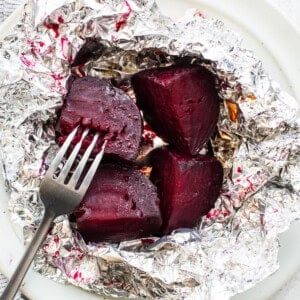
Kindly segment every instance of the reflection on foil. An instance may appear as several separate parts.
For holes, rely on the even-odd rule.
[[[0,43],[0,75],[1,161],[4,167],[4,175],[11,192],[10,209],[13,222],[23,229],[25,242],[30,238],[42,215],[42,206],[38,197],[39,182],[56,150],[54,125],[57,111],[66,92],[66,82],[72,72],[78,76],[91,75],[109,78],[133,96],[129,81],[131,75],[143,69],[169,65],[184,60],[191,63],[204,65],[214,73],[223,103],[216,134],[210,142],[215,155],[223,164],[226,173],[222,192],[215,206],[195,229],[180,229],[160,239],[154,237],[114,244],[86,244],[71,226],[66,216],[59,217],[35,261],[35,269],[46,276],[61,282],[70,283],[100,294],[116,297],[141,297],[167,299],[225,299],[252,286],[276,270],[278,249],[277,235],[288,228],[291,221],[300,217],[299,193],[300,189],[300,145],[299,122],[296,117],[298,107],[294,99],[282,91],[278,85],[268,77],[261,64],[251,52],[241,48],[241,38],[226,28],[222,22],[203,18],[201,14],[191,10],[177,23],[162,15],[153,1],[123,0],[84,1],[64,0],[47,1],[35,0],[25,5],[25,12],[21,22]]]

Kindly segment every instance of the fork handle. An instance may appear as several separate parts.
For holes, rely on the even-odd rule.
[[[33,238],[27,248],[25,253],[22,258],[18,266],[14,272],[11,278],[0,299],[1,300],[13,300],[15,295],[17,292],[34,258],[37,251],[43,242],[53,222],[55,215],[51,213],[45,213],[41,223],[36,232]]]

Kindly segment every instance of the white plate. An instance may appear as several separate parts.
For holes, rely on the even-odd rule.
[[[300,47],[300,34],[284,17],[265,0],[229,0],[225,1],[219,0],[157,0],[158,3],[166,14],[176,18],[181,17],[187,8],[197,7],[207,16],[212,16],[222,20],[231,28],[245,37],[244,46],[253,49],[273,78],[277,80],[285,90],[300,100],[300,87],[298,83],[300,76],[300,63],[299,59]],[[255,300],[272,298],[273,294],[282,287],[285,282],[291,277],[300,266],[300,222],[295,222],[288,232],[281,235],[280,240],[282,245],[279,256],[280,270],[247,292],[234,297],[235,300]],[[99,296],[93,295],[71,286],[60,285],[30,270],[25,280],[23,291],[31,300],[55,300],[100,299]],[[7,275],[12,273],[24,250],[21,243],[17,238],[10,224],[6,207],[8,198],[1,178],[0,187],[0,245],[1,250],[0,261],[0,271]],[[20,16],[20,9],[0,27],[0,37],[6,33]]]

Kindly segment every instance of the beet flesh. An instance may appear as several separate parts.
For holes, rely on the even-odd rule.
[[[200,155],[193,157],[181,154],[165,147],[152,151],[150,159],[152,165],[152,169],[150,178],[157,187],[159,196],[161,201],[161,210],[163,217],[163,225],[162,229],[164,234],[169,234],[172,230],[183,227],[188,228],[195,227],[201,216],[206,215],[213,206],[219,195],[223,179],[223,169],[221,163],[213,157]]]
[[[91,128],[101,134],[96,146],[94,153],[99,152],[104,139],[108,140],[105,150],[105,154],[121,160],[132,161],[136,159],[141,138],[142,128],[141,116],[138,108],[128,95],[121,90],[113,87],[108,80],[91,77],[76,78],[72,83],[70,90],[65,100],[58,123],[57,129],[61,135],[59,140],[61,144],[66,137],[76,126],[81,125],[85,127]],[[93,137],[93,133],[84,140],[83,149],[87,148]],[[73,141],[74,145],[80,138],[82,131],[80,131]]]
[[[100,242],[116,242],[150,236],[158,233],[162,223],[160,208],[160,202],[157,194],[157,190],[150,180],[140,173],[138,170],[122,166],[110,164],[101,165],[92,182],[82,202],[75,212],[76,221],[78,230],[86,241]]]
[[[144,117],[154,130],[160,136],[174,147],[181,152],[192,155],[196,155],[214,132],[215,127],[217,123],[220,107],[220,100],[215,85],[215,80],[213,74],[203,67],[187,65],[183,66],[173,66],[142,71],[136,74],[132,78],[132,83],[137,99],[137,104],[144,113]]]

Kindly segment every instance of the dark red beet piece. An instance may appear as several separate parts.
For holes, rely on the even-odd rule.
[[[75,212],[78,230],[86,241],[106,241],[115,242],[134,239],[148,236],[153,234],[157,234],[162,223],[156,187],[143,175],[138,170],[122,166],[109,164],[101,165],[92,182],[82,202]]]
[[[72,66],[76,66],[85,64],[87,61],[98,58],[102,53],[104,49],[104,46],[97,41],[96,39],[92,38],[87,38],[85,43],[82,47],[78,52],[72,64]]]
[[[105,150],[105,154],[128,161],[133,161],[136,159],[141,138],[142,128],[141,116],[137,107],[130,97],[121,90],[113,87],[108,80],[90,77],[76,78],[72,83],[69,93],[66,98],[57,127],[61,135],[59,141],[63,142],[66,136],[78,125],[91,128],[96,131],[100,131],[102,135],[97,144],[94,153],[99,152],[104,139],[108,140]],[[89,146],[93,136],[88,136],[83,144],[83,149]],[[74,139],[74,143],[80,138],[80,134]]]
[[[214,131],[218,118],[220,106],[220,100],[215,85],[214,75],[202,66],[174,66],[143,71],[134,75],[132,79],[132,84],[137,97],[137,105],[143,110],[145,119],[157,133],[166,141],[181,152],[188,154],[196,155],[208,140]]]
[[[195,157],[191,157],[166,148],[160,148],[153,151],[150,155],[150,159],[153,167],[150,178],[157,187],[159,196],[161,200],[161,209],[163,217],[163,231],[166,235],[173,230],[181,227],[190,228],[195,227],[201,216],[205,215],[214,206],[221,189],[223,178],[223,169],[221,163],[213,157],[199,155]]]

